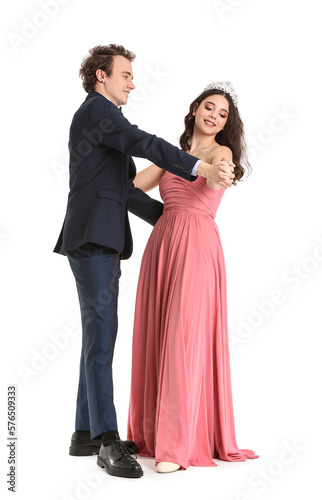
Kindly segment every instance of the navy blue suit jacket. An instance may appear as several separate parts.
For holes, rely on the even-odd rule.
[[[115,105],[99,93],[92,91],[75,114],[71,123],[69,143],[70,161],[69,167],[70,177],[70,191],[68,197],[67,210],[63,226],[54,251],[63,254],[67,251],[75,249],[87,242],[95,243],[115,249],[123,259],[130,257],[132,250],[132,239],[127,210],[131,212],[153,225],[162,214],[163,204],[151,198],[132,184],[136,173],[135,165],[131,156],[146,158],[160,167],[189,180],[195,180],[190,174],[197,159],[154,135],[145,132],[129,122]]]

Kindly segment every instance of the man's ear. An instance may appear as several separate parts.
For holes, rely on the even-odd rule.
[[[103,70],[99,69],[97,70],[96,71],[96,76],[97,80],[101,83],[104,83],[104,79],[106,76],[105,72]]]

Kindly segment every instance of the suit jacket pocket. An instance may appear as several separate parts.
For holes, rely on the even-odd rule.
[[[126,201],[123,196],[119,193],[110,189],[99,189],[97,192],[97,196],[100,198],[105,198],[110,199],[116,201],[122,205],[125,205]]]

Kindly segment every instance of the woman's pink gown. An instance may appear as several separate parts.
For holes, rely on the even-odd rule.
[[[243,461],[247,458],[257,458],[252,450],[238,449],[235,436],[228,342],[225,264],[222,248],[214,218],[225,189],[211,190],[206,186],[206,179],[199,177],[193,182],[189,182],[166,171],[160,183],[160,192],[165,204],[164,213],[155,225],[144,252],[138,285],[134,325],[132,375],[128,427],[128,437],[138,445],[140,456],[155,457],[157,463],[163,461],[178,463],[185,469],[191,466],[215,466],[214,458],[230,461]]]

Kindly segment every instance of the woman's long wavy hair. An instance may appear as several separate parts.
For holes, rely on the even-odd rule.
[[[251,171],[251,167],[248,161],[246,151],[246,146],[244,138],[244,128],[243,123],[240,117],[238,109],[234,104],[229,94],[225,94],[225,92],[217,89],[210,89],[200,94],[190,105],[189,112],[184,119],[185,129],[180,138],[180,145],[183,151],[190,152],[191,144],[195,121],[193,114],[197,106],[201,104],[203,100],[212,95],[217,94],[224,96],[229,101],[229,112],[227,121],[223,130],[218,133],[215,138],[218,145],[226,146],[231,149],[233,156],[233,162],[235,166],[234,172],[235,176],[233,184],[240,180],[247,171],[247,175],[249,175]]]

